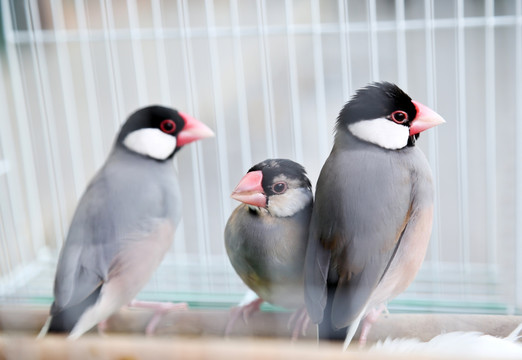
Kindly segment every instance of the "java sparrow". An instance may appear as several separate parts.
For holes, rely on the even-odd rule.
[[[180,189],[172,161],[173,156],[185,145],[196,140],[215,135],[208,127],[190,116],[176,110],[160,106],[149,106],[141,109],[132,114],[122,126],[108,159],[91,181],[77,206],[64,244],[59,257],[54,285],[54,301],[50,311],[49,332],[70,332],[69,338],[76,339],[97,324],[102,322],[134,298],[147,282],[172,244],[175,231],[182,214]]]
[[[298,331],[304,331],[308,318],[304,310],[303,287],[303,267],[308,235],[308,228],[313,205],[313,196],[310,182],[303,167],[299,164],[287,159],[268,159],[252,167],[240,181],[231,196],[242,203],[233,212],[229,218],[225,228],[225,247],[233,268],[247,286],[261,298],[232,313],[226,332],[230,331],[233,324],[242,311],[244,315],[257,310],[263,301],[290,309],[297,309],[294,335],[296,339]]]
[[[414,278],[425,256],[432,228],[434,188],[430,167],[423,153],[415,144],[420,132],[445,122],[442,117],[427,107],[413,100],[393,83],[381,82],[359,89],[338,115],[333,148],[319,175],[311,223],[305,263],[305,301],[311,320],[319,325],[319,338],[344,340],[347,348],[361,320],[364,319],[359,343],[364,344],[371,325],[385,308],[386,302],[405,290]]]

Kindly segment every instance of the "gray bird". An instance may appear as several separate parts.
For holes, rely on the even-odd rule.
[[[244,283],[258,295],[261,300],[256,300],[242,308],[232,316],[227,327],[227,334],[241,311],[247,313],[257,310],[263,301],[290,309],[298,309],[294,337],[297,337],[297,332],[305,330],[307,317],[304,311],[303,284],[303,267],[308,235],[308,228],[313,205],[313,196],[310,182],[303,167],[293,161],[284,159],[268,159],[252,167],[241,180],[232,194],[232,198],[242,202],[232,213],[225,227],[225,246],[232,265]]]
[[[54,285],[54,301],[51,308],[47,329],[51,332],[70,332],[69,338],[75,339],[117,311],[134,298],[147,282],[172,244],[175,231],[182,214],[180,189],[172,161],[174,154],[183,146],[193,141],[215,135],[207,126],[186,114],[166,107],[150,106],[139,110],[132,114],[122,127],[108,159],[89,184],[78,204],[59,258]]]
[[[318,180],[305,263],[305,300],[311,321],[319,324],[319,338],[344,340],[347,348],[361,320],[363,320],[359,344],[364,344],[371,325],[385,308],[386,302],[405,290],[414,278],[424,258],[432,229],[434,187],[430,167],[423,153],[415,144],[420,132],[444,122],[442,118],[432,110],[413,100],[394,84],[384,82],[372,84],[359,90],[340,112],[337,120],[334,146],[320,173]]]

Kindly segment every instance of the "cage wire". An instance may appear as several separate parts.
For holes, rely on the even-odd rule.
[[[78,200],[95,171],[103,164],[122,121],[138,107],[156,103],[171,106],[195,116],[216,131],[216,138],[189,145],[176,156],[175,163],[183,192],[183,218],[172,247],[139,299],[188,301],[191,306],[226,307],[239,301],[246,289],[230,265],[223,245],[223,232],[228,216],[236,205],[228,196],[242,175],[255,163],[270,157],[287,157],[305,165],[313,184],[332,146],[335,116],[356,89],[372,81],[386,80],[396,83],[414,98],[437,110],[448,123],[423,134],[418,143],[429,159],[436,181],[435,223],[427,257],[414,283],[388,307],[397,312],[520,313],[522,298],[522,0],[366,0],[284,0],[194,0],[163,1],[159,0],[98,1],[70,0],[0,0],[3,38],[0,66],[0,303],[51,304],[56,259]]]

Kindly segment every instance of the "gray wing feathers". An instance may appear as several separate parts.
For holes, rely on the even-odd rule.
[[[110,216],[107,208],[104,204],[106,189],[99,181],[93,181],[80,201],[71,224],[67,239],[61,251],[55,279],[55,303],[52,310],[58,311],[64,308],[78,304],[98,288],[107,276],[110,260],[116,251],[115,244],[103,240],[114,236],[114,227],[109,220]]]
[[[348,280],[346,277],[339,278],[333,301],[331,320],[333,325],[337,328],[342,328],[351,324],[363,310],[369,298],[379,282],[387,263],[392,259],[386,254],[385,256],[368,259],[361,272],[353,273]]]
[[[317,216],[313,214],[310,226],[310,230],[304,268],[305,288],[305,301],[310,319],[315,323],[320,323],[323,318],[323,311],[326,305],[327,297],[327,291],[326,287],[330,260],[330,251],[321,246],[319,240],[319,229],[317,225]]]
[[[332,310],[332,320],[335,326],[342,327],[349,325],[363,309],[370,295],[377,285],[391,259],[405,223],[411,201],[411,174],[407,165],[393,160],[389,153],[377,151],[339,151],[334,148],[319,177],[312,221],[313,226],[318,228],[311,231],[309,245],[310,254],[307,254],[307,266],[316,261],[324,265],[325,249],[330,249],[330,257],[328,281],[338,282]],[[307,293],[313,287],[317,287],[318,270],[311,269],[317,273],[306,278]],[[315,302],[322,298],[316,293]],[[325,269],[320,269],[322,275]]]

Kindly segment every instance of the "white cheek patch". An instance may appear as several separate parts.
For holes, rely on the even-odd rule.
[[[123,144],[130,150],[140,154],[145,155],[158,160],[164,160],[170,156],[176,148],[177,142],[174,136],[163,133],[161,130],[152,128],[142,128],[144,129],[137,130],[130,133],[124,139]]]
[[[277,217],[287,217],[292,216],[302,209],[312,201],[312,196],[311,192],[305,189],[301,188],[294,189],[288,189],[284,194],[278,195],[274,195],[270,196],[268,204],[268,211],[273,215]]]
[[[394,122],[384,118],[379,118],[372,120],[364,120],[348,125],[348,129],[352,134],[360,139],[377,145],[384,148],[392,150],[401,149],[407,145],[409,136],[409,129],[407,126],[394,123]]]

